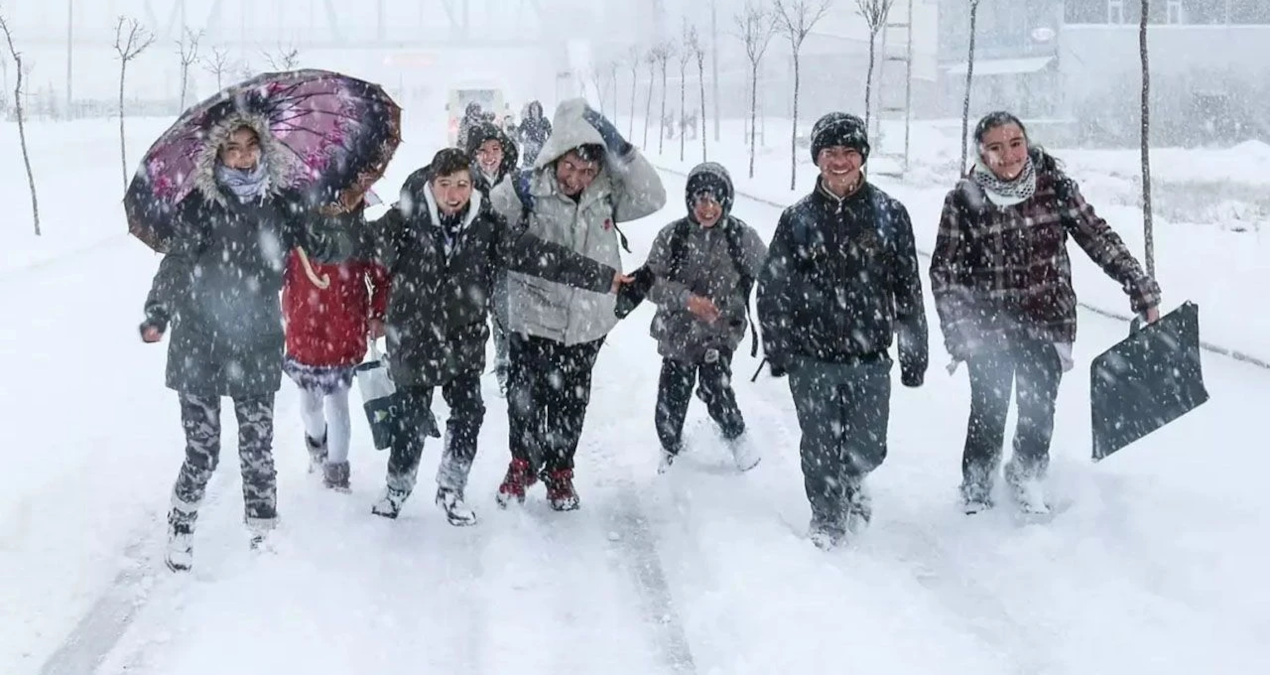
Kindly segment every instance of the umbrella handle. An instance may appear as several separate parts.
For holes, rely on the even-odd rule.
[[[320,279],[314,271],[307,255],[303,248],[297,246],[296,250],[303,268],[308,278],[314,285],[320,289],[325,290],[330,287],[330,280],[329,275],[323,275]]]

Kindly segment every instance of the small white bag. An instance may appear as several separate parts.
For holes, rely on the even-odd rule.
[[[377,341],[370,341],[370,359],[355,368],[355,378],[362,397],[364,410],[367,416],[375,447],[381,450],[390,448],[399,423],[400,414],[395,385],[390,377],[387,363],[377,346]]]

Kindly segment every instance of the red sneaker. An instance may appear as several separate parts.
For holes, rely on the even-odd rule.
[[[522,505],[526,497],[526,488],[536,483],[537,478],[530,466],[528,461],[521,459],[512,459],[504,479],[500,485],[496,497],[496,501],[500,508],[505,508],[513,498]]]
[[[579,500],[572,481],[573,473],[571,469],[563,469],[550,472],[544,478],[547,487],[548,497],[552,509],[559,511],[571,511],[579,508]]]

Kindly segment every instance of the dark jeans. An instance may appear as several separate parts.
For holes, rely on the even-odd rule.
[[[1044,341],[1025,340],[1014,342],[1006,349],[976,355],[967,360],[971,389],[971,409],[962,463],[964,488],[990,490],[1001,459],[1012,385],[1017,388],[1018,419],[1014,439],[1014,462],[1022,478],[1041,478],[1047,469],[1054,422],[1055,404],[1062,375],[1062,362],[1053,344]]]
[[[401,418],[401,429],[394,436],[388,467],[387,485],[391,489],[408,493],[414,488],[426,438],[437,435],[436,421],[430,409],[435,387],[409,387],[398,390]],[[477,440],[485,412],[480,385],[480,371],[469,371],[458,376],[441,386],[441,392],[451,411],[446,423],[445,453],[469,467],[477,449]]]
[[[847,509],[852,492],[865,476],[882,464],[886,456],[891,386],[890,372],[892,364],[888,356],[882,355],[868,362],[849,364],[828,363],[805,359],[795,359],[787,373],[801,431],[800,453],[806,494],[815,520],[826,523],[840,523]]]
[[[719,426],[725,438],[732,439],[741,436],[745,430],[745,422],[739,409],[731,383],[731,351],[720,350],[718,360],[712,363],[689,363],[663,358],[655,416],[655,425],[663,448],[669,453],[677,454],[681,447],[682,431],[694,385],[700,377],[698,396],[706,403],[710,416]]]
[[[512,457],[528,461],[535,471],[554,471],[572,468],[591,393],[592,373],[603,339],[571,346],[549,339],[511,332],[508,337],[510,362],[508,390],[509,443]]]

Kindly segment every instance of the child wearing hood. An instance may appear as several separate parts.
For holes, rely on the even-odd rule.
[[[746,426],[733,391],[731,365],[733,353],[746,334],[749,294],[767,256],[767,248],[755,230],[730,213],[735,195],[728,171],[717,163],[701,163],[690,172],[686,188],[687,216],[664,227],[655,240],[646,265],[655,277],[648,299],[659,306],[649,330],[658,343],[658,352],[663,358],[655,417],[655,424],[662,447],[659,473],[668,470],[682,449],[682,431],[694,384],[701,383],[696,395],[706,403],[708,412],[731,449],[737,468],[743,472],[754,467],[762,456],[745,437]]]

